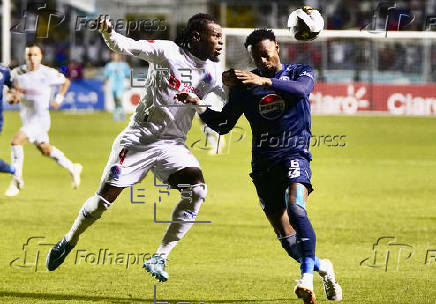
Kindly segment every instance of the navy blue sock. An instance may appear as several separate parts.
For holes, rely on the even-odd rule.
[[[15,174],[15,171],[14,167],[13,167],[4,161],[5,160],[0,159],[0,172],[4,172],[13,174],[14,172]]]
[[[302,273],[313,273],[314,268],[315,264],[315,256],[316,236],[313,228],[310,221],[307,216],[307,213],[304,207],[299,204],[293,203],[288,203],[288,213],[291,225],[295,230],[297,234],[297,243],[300,249],[302,260],[301,267]]]
[[[295,233],[278,239],[280,240],[282,246],[288,254],[288,255],[299,263],[303,262],[302,261],[301,255],[300,253],[299,246],[297,246],[296,238],[296,234]],[[319,266],[320,262],[319,258],[315,255],[314,264],[314,269],[315,271],[319,271]]]

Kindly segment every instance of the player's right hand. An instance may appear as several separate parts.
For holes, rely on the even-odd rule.
[[[100,16],[98,22],[98,29],[100,33],[111,33],[112,30],[112,26],[108,18],[107,20],[105,16]]]
[[[10,105],[14,105],[19,103],[21,98],[20,93],[16,91],[17,92],[9,92],[7,96],[6,97],[7,100]]]
[[[201,102],[200,101],[199,97],[195,94],[194,93],[180,92],[181,93],[177,93],[174,97],[174,99],[178,99],[177,100],[182,102],[185,104],[190,104],[197,105]]]

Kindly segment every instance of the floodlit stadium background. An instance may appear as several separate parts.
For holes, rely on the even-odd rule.
[[[224,28],[225,48],[222,64],[227,68],[249,69],[253,67],[242,44],[246,36],[253,28],[266,27],[276,29],[282,62],[306,63],[314,66],[317,82],[311,97],[313,117],[313,180],[316,190],[310,197],[309,212],[317,233],[317,251],[321,257],[329,257],[335,264],[338,278],[344,289],[344,303],[435,303],[436,255],[435,233],[436,135],[436,0],[384,1],[288,1],[128,0],[46,1],[14,0],[1,2],[1,57],[4,64],[14,67],[24,63],[24,48],[27,43],[36,42],[43,47],[43,63],[57,68],[73,80],[61,110],[52,112],[51,140],[67,154],[84,165],[83,184],[78,191],[71,190],[68,176],[29,145],[25,146],[24,176],[27,186],[17,198],[8,199],[2,195],[9,182],[9,176],[0,174],[0,224],[2,235],[0,239],[0,303],[152,303],[157,301],[207,303],[298,303],[291,291],[299,269],[282,250],[257,203],[257,196],[249,178],[250,129],[246,120],[241,118],[236,131],[224,138],[227,144],[222,155],[209,156],[206,141],[197,120],[188,136],[187,144],[199,159],[209,188],[208,200],[200,212],[199,220],[211,220],[212,224],[197,225],[173,252],[169,266],[171,280],[164,285],[155,283],[136,263],[114,265],[91,259],[102,250],[125,254],[154,253],[166,224],[153,224],[153,202],[161,195],[150,174],[142,184],[147,192],[146,204],[132,204],[134,191],[125,190],[115,206],[85,234],[78,249],[60,269],[53,273],[44,272],[44,260],[47,248],[67,231],[84,200],[95,191],[113,141],[128,122],[112,122],[113,101],[108,87],[103,81],[103,68],[110,58],[110,51],[95,28],[95,20],[100,15],[107,15],[125,25],[130,21],[129,37],[137,39],[173,39],[191,16],[199,11],[213,14]],[[308,4],[321,10],[326,22],[326,29],[318,39],[309,43],[295,42],[285,28],[290,10]],[[148,63],[131,57],[124,57],[132,69],[129,89],[123,97],[123,105],[131,113],[140,100]],[[21,125],[17,109],[4,102],[5,122],[0,139],[0,158],[9,160],[9,140]],[[158,210],[158,218],[167,219],[179,195],[172,191]],[[325,137],[344,136],[344,147],[335,146]],[[326,303],[319,282],[314,282],[319,303]],[[134,29],[137,20],[143,20],[141,29]]]

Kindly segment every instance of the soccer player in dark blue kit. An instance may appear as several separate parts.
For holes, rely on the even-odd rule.
[[[314,86],[314,78],[312,69],[309,65],[293,64],[282,64],[279,57],[279,46],[272,31],[265,29],[259,29],[252,32],[246,39],[245,46],[258,68],[250,72],[235,70],[230,70],[223,73],[223,83],[230,86],[229,100],[220,113],[204,107],[197,107],[201,119],[211,128],[221,134],[228,133],[235,125],[240,116],[244,114],[248,120],[252,129],[252,171],[251,176],[259,197],[260,203],[280,242],[289,255],[301,264],[301,277],[294,292],[307,303],[315,303],[315,296],[313,290],[313,271],[318,271],[322,279],[327,299],[338,301],[342,300],[342,289],[336,281],[332,264],[329,260],[321,260],[315,256],[316,235],[306,212],[306,199],[312,190],[310,162],[312,157],[309,151],[311,135],[311,118],[309,96]],[[204,105],[204,102],[192,93],[178,93],[177,98],[186,104]]]
[[[3,91],[4,85],[6,85],[10,87],[12,87],[11,76],[10,71],[7,67],[0,65],[0,132],[1,134],[4,119],[3,118]],[[7,163],[2,159],[0,159],[0,172],[13,174],[16,172],[15,171],[14,167]]]

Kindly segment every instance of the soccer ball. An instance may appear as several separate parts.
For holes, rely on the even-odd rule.
[[[305,6],[302,8],[300,8],[292,12],[289,16],[288,23],[288,27],[291,32],[297,40],[304,41],[309,41],[313,40],[317,37],[324,27],[324,20],[318,10],[316,10],[309,6]]]

